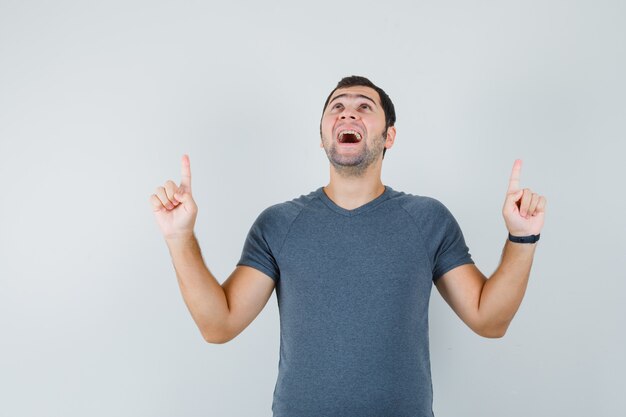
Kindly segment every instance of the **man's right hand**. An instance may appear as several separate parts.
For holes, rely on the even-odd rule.
[[[169,180],[163,186],[157,187],[156,192],[150,196],[150,200],[157,223],[163,235],[166,240],[175,239],[185,239],[193,236],[193,231],[198,210],[197,206],[192,197],[191,188],[191,177],[189,156],[185,154],[182,158],[182,176],[180,186],[177,186],[173,181]]]

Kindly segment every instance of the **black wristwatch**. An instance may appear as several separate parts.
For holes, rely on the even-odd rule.
[[[532,244],[537,242],[540,238],[540,234],[535,235],[523,236],[514,236],[509,233],[508,238],[511,241],[517,243],[527,243]]]

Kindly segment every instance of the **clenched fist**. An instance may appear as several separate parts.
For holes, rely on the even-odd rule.
[[[192,236],[198,209],[196,204],[192,197],[191,186],[191,177],[189,156],[185,154],[182,158],[181,184],[178,187],[173,181],[169,180],[163,186],[157,187],[156,192],[150,196],[150,200],[156,220],[166,240],[171,239],[187,238]]]

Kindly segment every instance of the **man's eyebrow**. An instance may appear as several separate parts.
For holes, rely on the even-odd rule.
[[[356,94],[342,93],[344,94],[340,94],[333,98],[329,103],[329,105],[335,100],[341,97],[346,97],[353,98],[357,97],[364,98],[370,101],[375,105],[376,105],[375,101],[371,98],[365,95],[361,94]]]

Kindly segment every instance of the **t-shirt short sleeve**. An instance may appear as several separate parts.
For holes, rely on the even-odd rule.
[[[460,227],[458,223],[451,213],[443,204],[438,201],[433,199],[432,210],[432,238],[427,240],[430,244],[429,252],[432,254],[433,264],[433,280],[436,280],[444,274],[458,266],[466,264],[474,264]]]
[[[277,241],[276,228],[272,226],[275,221],[275,217],[271,207],[262,212],[257,218],[250,229],[245,240],[240,259],[237,265],[244,265],[252,267],[259,270],[267,275],[275,281],[279,280],[280,274],[280,270],[273,252],[279,250],[275,247]]]

